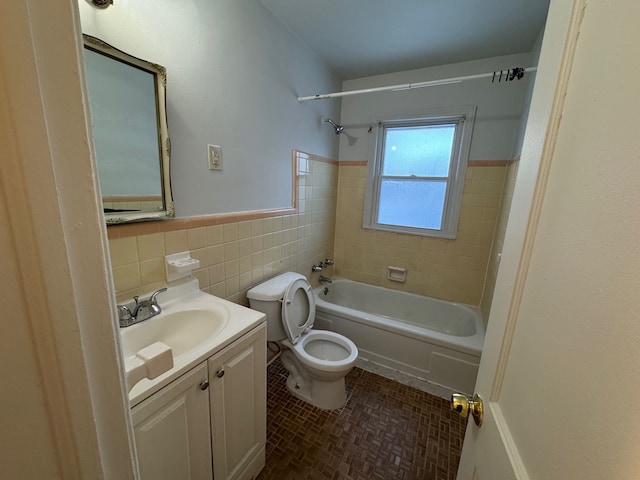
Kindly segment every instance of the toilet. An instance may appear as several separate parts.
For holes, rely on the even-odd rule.
[[[282,364],[289,373],[286,383],[289,391],[295,396],[319,408],[329,410],[340,408],[345,404],[346,398],[344,378],[352,368],[358,356],[358,349],[351,340],[335,332],[312,329],[315,317],[315,303],[311,286],[304,275],[292,272],[287,272],[254,287],[247,292],[251,308],[267,314],[267,340],[277,342],[282,349],[281,358]]]

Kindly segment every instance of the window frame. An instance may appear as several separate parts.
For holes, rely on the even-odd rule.
[[[470,149],[476,106],[460,106],[431,109],[417,113],[404,113],[392,115],[380,115],[373,118],[374,129],[370,139],[370,149],[364,202],[363,228],[391,232],[450,239],[456,238],[464,186],[464,182]],[[437,177],[447,181],[442,220],[441,229],[434,229],[377,223],[379,207],[382,176],[385,134],[387,128],[438,125],[456,123],[449,173],[448,177]],[[430,177],[415,177],[419,179],[427,179]]]

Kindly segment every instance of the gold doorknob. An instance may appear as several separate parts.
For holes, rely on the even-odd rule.
[[[452,409],[462,416],[463,418],[467,418],[470,412],[477,426],[481,428],[483,421],[483,402],[477,393],[472,399],[463,394],[453,393],[451,401]]]

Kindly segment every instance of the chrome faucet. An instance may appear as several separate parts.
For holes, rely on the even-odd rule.
[[[311,269],[312,273],[316,273],[321,271],[325,268],[333,265],[334,261],[328,258],[324,259],[326,260],[321,260],[317,265],[313,265]]]
[[[125,305],[118,305],[118,310],[119,326],[122,328],[127,327],[133,324],[133,317],[131,312],[129,308]]]
[[[319,280],[320,283],[327,283],[331,284],[332,283],[332,279],[323,275],[320,275],[318,280]]]
[[[156,299],[157,295],[167,290],[166,286],[156,291],[147,299],[140,301],[138,296],[134,296],[135,306],[133,311],[126,305],[118,305],[118,310],[119,324],[121,328],[127,327],[132,325],[149,319],[159,314],[162,310]]]

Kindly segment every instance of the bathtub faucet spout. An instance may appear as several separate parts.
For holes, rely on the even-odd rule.
[[[322,283],[332,283],[332,279],[323,275],[320,275],[319,278],[319,282]]]

